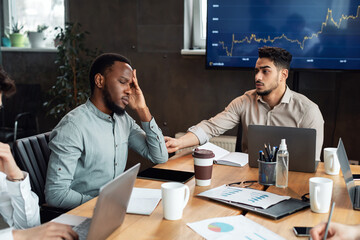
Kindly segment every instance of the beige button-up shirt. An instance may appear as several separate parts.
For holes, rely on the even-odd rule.
[[[320,157],[323,141],[324,121],[321,113],[317,105],[303,95],[295,92],[286,87],[286,90],[281,102],[272,109],[256,92],[256,90],[252,90],[245,92],[245,94],[235,99],[226,107],[224,111],[209,119],[201,121],[199,124],[188,129],[188,131],[193,132],[198,138],[201,144],[208,142],[210,138],[221,135],[228,130],[233,128],[241,122],[242,126],[242,151],[247,153],[248,147],[247,137],[248,131],[247,125],[261,125],[280,126],[304,128],[312,128],[316,130],[316,160],[320,160]]]

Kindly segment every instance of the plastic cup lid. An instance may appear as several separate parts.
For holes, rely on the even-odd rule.
[[[193,152],[192,155],[193,157],[198,158],[202,158],[206,159],[207,158],[211,158],[215,157],[215,154],[210,150],[204,149],[200,149],[196,148]]]

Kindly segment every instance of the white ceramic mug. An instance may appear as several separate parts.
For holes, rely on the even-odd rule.
[[[182,218],[183,210],[187,204],[189,199],[190,194],[189,187],[186,185],[181,183],[175,182],[167,182],[169,183],[164,183],[161,185],[162,199],[163,210],[164,214],[164,218],[168,220],[177,220]]]
[[[327,213],[329,210],[332,196],[333,182],[331,179],[320,177],[314,177],[309,179],[310,204],[311,208],[312,211],[318,213]]]
[[[331,175],[338,175],[340,171],[340,166],[339,161],[337,155],[337,148],[324,148],[323,152],[324,154],[324,163],[325,173]]]

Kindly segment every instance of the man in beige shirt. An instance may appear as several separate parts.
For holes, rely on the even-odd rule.
[[[188,133],[178,139],[165,137],[166,144],[169,154],[180,149],[208,142],[210,138],[221,135],[228,130],[233,128],[241,122],[242,126],[242,151],[246,153],[248,149],[247,136],[247,125],[261,125],[282,126],[304,128],[312,128],[316,129],[316,160],[320,160],[320,156],[323,142],[323,135],[324,121],[321,113],[317,105],[303,95],[290,90],[286,83],[289,73],[292,55],[284,49],[273,47],[263,47],[259,49],[259,57],[256,63],[255,70],[255,89],[245,92],[245,94],[235,99],[226,107],[224,111],[209,119],[201,121],[200,123],[188,129]]]

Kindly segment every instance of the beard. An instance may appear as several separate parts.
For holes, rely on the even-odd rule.
[[[111,97],[106,84],[105,84],[103,92],[103,96],[105,103],[106,107],[110,109],[113,113],[120,115],[123,115],[125,113],[125,109],[115,104]]]
[[[256,93],[260,96],[266,96],[270,94],[273,90],[277,89],[279,85],[278,81],[275,81],[270,87],[269,89],[261,91],[256,91]],[[260,81],[256,81],[256,83],[261,83]],[[278,79],[278,76],[280,75],[277,75],[276,79]]]
[[[270,94],[273,90],[274,89],[268,89],[270,90],[260,91],[255,92],[260,96],[266,96]]]

